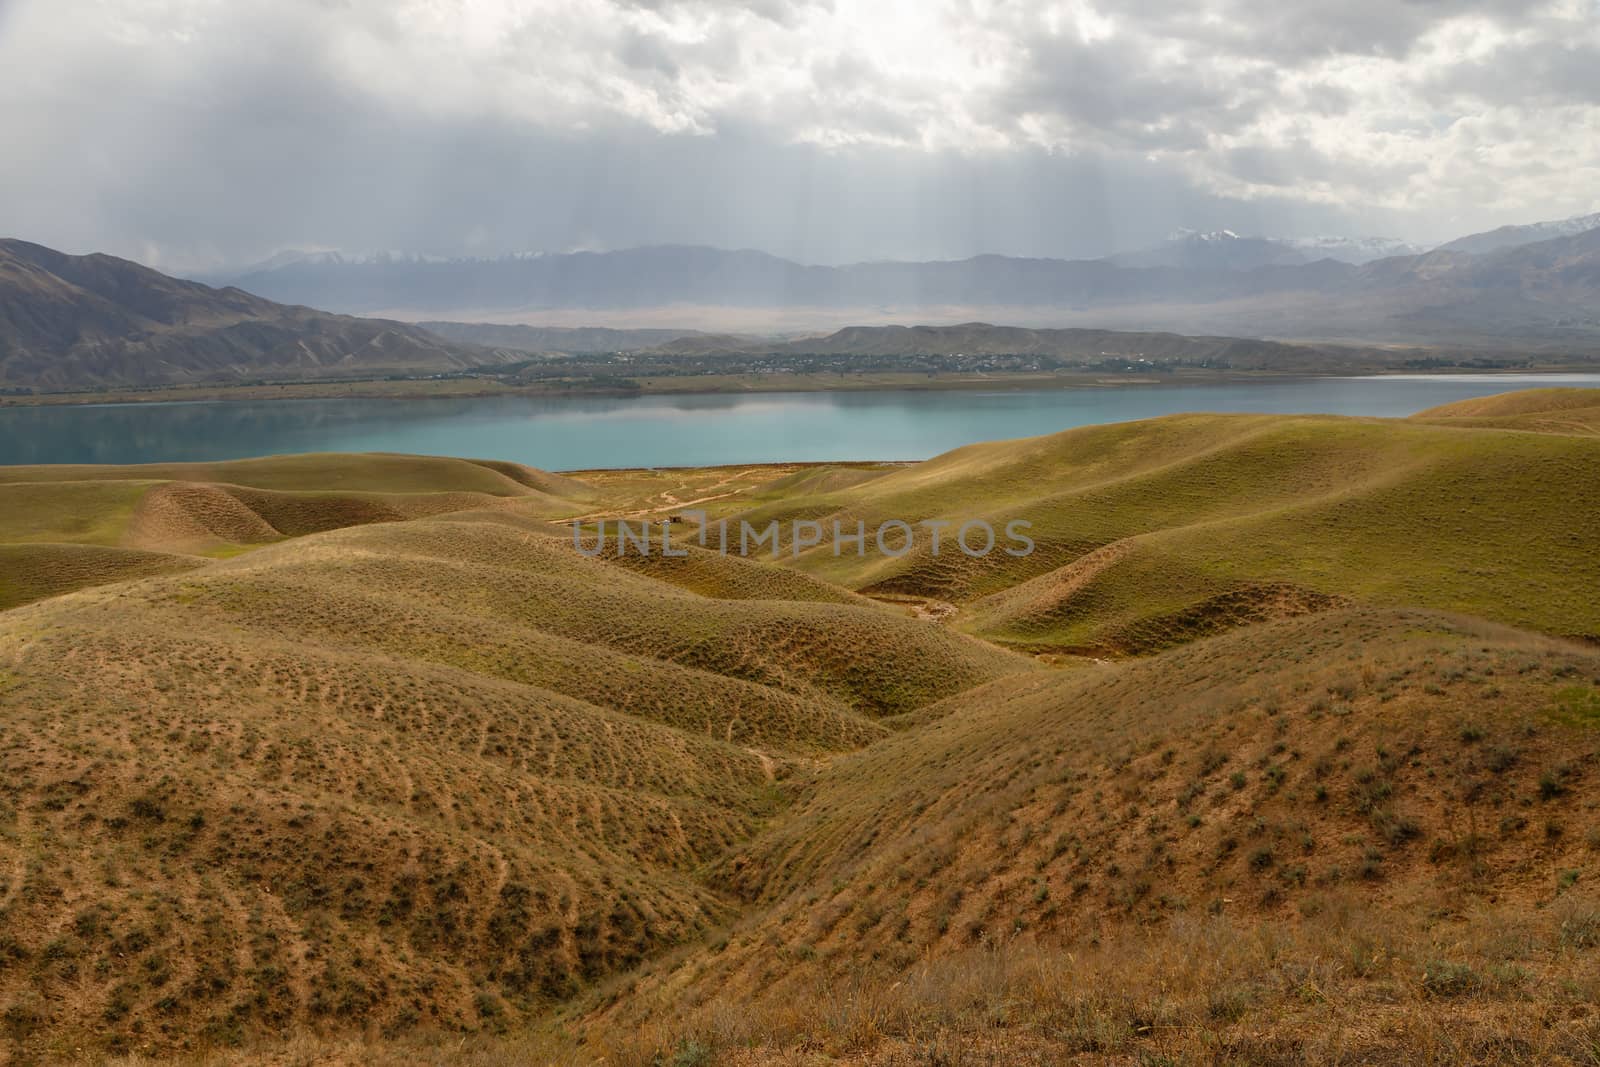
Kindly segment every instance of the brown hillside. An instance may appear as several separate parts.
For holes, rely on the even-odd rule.
[[[1526,430],[1540,432],[1594,435],[1600,433],[1600,389],[1568,388],[1533,389],[1462,401],[1425,410],[1411,417],[1417,421],[1436,422],[1447,425]]]
[[[773,808],[773,782],[819,754],[863,745],[887,734],[870,716],[904,711],[1030,666],[1023,659],[845,595],[840,603],[714,600],[608,562],[576,560],[561,530],[501,512],[349,528],[300,537],[181,575],[78,592],[0,614],[0,764],[0,916],[4,916],[0,988],[12,1050],[27,1056],[62,1042],[169,1049],[264,1036],[288,1025],[338,1030],[358,1015],[380,1031],[473,1027],[524,1019],[581,988],[732,917],[734,903],[699,880],[699,869],[754,832]]]
[[[0,469],[0,1062],[287,1064],[913,1065],[1086,1063],[1593,1064],[1600,1045],[1600,613],[1599,456],[1593,436],[1469,424],[1587,410],[1563,395],[1503,400],[1420,420],[1190,415],[965,448],[924,463],[593,472],[577,480],[504,463],[390,455],[280,457],[218,464]],[[1040,548],[1033,556],[837,558],[828,549],[750,560],[693,547],[695,507],[718,519],[1028,518]],[[571,537],[624,520],[669,525],[684,557],[575,553]]]
[[[0,238],[0,384],[51,389],[214,381],[429,372],[511,360],[513,355],[445,341],[415,327],[396,322],[356,318],[274,303],[235,288],[219,289],[171,277],[128,261],[101,254],[73,256],[23,241]]]
[[[595,491],[577,481],[515,464],[380,454],[347,456],[310,455],[212,463],[90,467],[63,465],[0,468],[0,540],[39,546],[29,559],[35,571],[0,583],[0,609],[77,588],[153,573],[152,552],[165,559],[178,555],[218,556],[300,535],[354,525],[396,521],[486,507],[536,516],[571,512],[594,499]],[[137,553],[84,552],[85,545],[141,550]],[[53,544],[63,565],[52,567],[40,552]]]
[[[1152,1061],[1438,1062],[1503,1059],[1496,1035],[1511,1027],[1525,1056],[1543,1062],[1583,1062],[1599,1031],[1600,900],[1589,882],[1600,834],[1592,786],[1600,761],[1600,654],[1478,623],[1423,614],[1351,611],[1258,627],[1127,665],[1004,679],[938,704],[939,718],[792,781],[793,805],[779,824],[718,864],[721,881],[752,907],[712,951],[648,971],[590,1022],[623,1062],[646,1062],[651,1049],[707,1048],[732,1063],[805,1062],[784,1050],[819,1049],[850,1063]]]

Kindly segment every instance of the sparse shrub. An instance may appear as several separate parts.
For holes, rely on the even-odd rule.
[[[1207,1016],[1215,1021],[1224,1022],[1235,1022],[1245,1015],[1255,999],[1256,993],[1254,988],[1246,984],[1232,984],[1212,990],[1207,999]]]
[[[1469,965],[1440,961],[1430,961],[1424,968],[1422,987],[1426,994],[1436,997],[1452,997],[1470,994],[1483,986],[1483,979]]]
[[[1418,837],[1422,832],[1419,824],[1410,816],[1396,814],[1387,810],[1381,810],[1373,813],[1372,820],[1375,828],[1385,841],[1392,845],[1398,845]]]
[[[1375,880],[1382,876],[1382,864],[1383,854],[1375,849],[1369,848],[1363,853],[1363,858],[1358,868],[1358,875],[1365,880]]]
[[[652,1060],[652,1067],[707,1067],[714,1062],[712,1047],[696,1039],[685,1038],[680,1041],[670,1053],[658,1053]]]
[[[1485,765],[1492,772],[1496,774],[1503,774],[1516,764],[1518,754],[1514,749],[1501,745],[1489,747],[1485,754]]]
[[[1590,904],[1575,906],[1557,905],[1566,908],[1559,925],[1557,939],[1559,946],[1568,949],[1589,949],[1600,947],[1600,908]]]
[[[1541,799],[1548,800],[1554,799],[1566,791],[1563,783],[1568,771],[1563,766],[1543,771],[1539,780],[1539,794]]]

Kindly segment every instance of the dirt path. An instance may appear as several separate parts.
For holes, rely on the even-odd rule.
[[[761,764],[765,780],[770,783],[775,781],[775,771],[776,765],[770,756],[754,748],[748,748],[744,750],[756,759]]]
[[[868,594],[869,598],[883,604],[905,608],[912,617],[926,621],[943,623],[952,619],[959,611],[958,605],[933,598],[902,594],[888,594],[874,595]]]
[[[651,491],[623,504],[616,510],[594,511],[560,520],[567,523],[606,519],[625,519],[666,513],[754,492],[773,481],[793,473],[805,465],[760,464],[747,467],[719,469],[717,479],[702,485],[693,480],[683,480],[668,488]],[[600,488],[621,488],[601,482]]]

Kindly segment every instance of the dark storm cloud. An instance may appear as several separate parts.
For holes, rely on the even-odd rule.
[[[1528,5],[1491,2],[1095,3],[638,0],[109,0],[86,8],[47,0],[0,0],[0,231],[78,249],[101,248],[178,267],[245,261],[288,247],[416,250],[450,255],[684,241],[757,248],[815,261],[977,254],[1092,255],[1153,242],[1178,225],[1292,233],[1378,231],[1439,238],[1468,227],[1592,209],[1600,152],[1593,0]]]

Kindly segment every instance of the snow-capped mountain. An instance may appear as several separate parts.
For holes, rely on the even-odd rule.
[[[400,250],[384,250],[365,252],[343,252],[335,250],[319,250],[285,249],[262,261],[242,267],[213,273],[243,276],[298,265],[344,265],[437,263],[452,262],[453,258]]]
[[[1388,257],[1419,254],[1426,249],[1395,238],[1366,236],[1320,236],[1289,238],[1283,237],[1245,236],[1231,229],[1204,231],[1182,229],[1171,234],[1165,242],[1155,247],[1111,256],[1107,260],[1120,267],[1172,267],[1188,269],[1218,269],[1249,270],[1261,267],[1295,265],[1327,259],[1357,265]]]
[[[1314,260],[1326,258],[1357,265],[1389,257],[1421,254],[1427,248],[1394,238],[1365,236],[1352,237],[1330,236],[1279,239],[1283,243],[1301,252],[1309,259]]]
[[[1211,231],[1177,230],[1163,243],[1154,247],[1108,256],[1107,262],[1122,268],[1170,268],[1194,270],[1250,270],[1266,266],[1283,266],[1305,263],[1309,258],[1283,242],[1261,237],[1245,237],[1229,229]]]
[[[1486,232],[1469,235],[1439,246],[1443,250],[1481,254],[1562,237],[1573,236],[1600,228],[1600,212],[1562,219],[1522,225],[1508,225]]]

